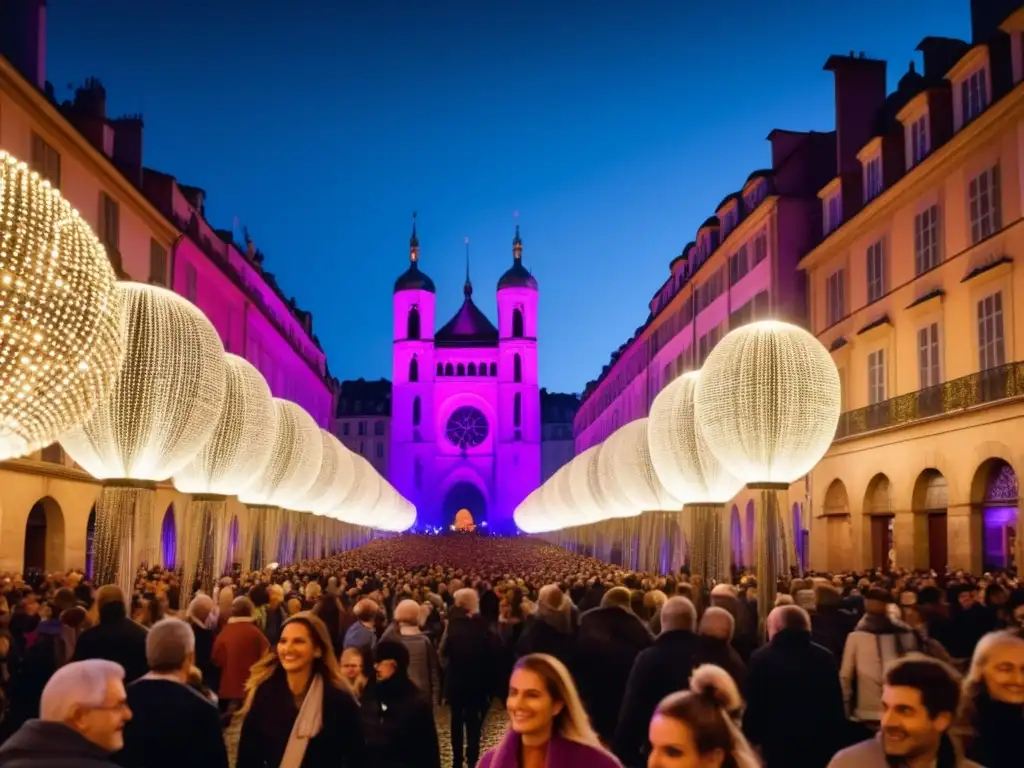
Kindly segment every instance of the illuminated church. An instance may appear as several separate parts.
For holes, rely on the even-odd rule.
[[[541,438],[537,356],[538,282],[522,264],[523,248],[517,225],[512,245],[512,264],[499,280],[496,288],[497,328],[473,301],[473,287],[467,273],[463,304],[454,316],[435,332],[435,285],[420,267],[419,242],[414,221],[409,247],[409,267],[395,282],[393,300],[393,375],[390,480],[397,490],[418,507],[417,529],[450,529],[458,519],[464,526],[466,509],[474,525],[495,533],[514,533],[513,510],[541,482]]]

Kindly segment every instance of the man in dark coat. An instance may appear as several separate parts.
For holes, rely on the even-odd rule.
[[[648,628],[630,609],[630,591],[624,587],[615,587],[605,594],[600,608],[592,609],[582,615],[573,658],[572,672],[580,694],[595,730],[603,741],[610,743],[614,737],[620,707],[631,671],[638,655],[652,644],[653,638]]]
[[[705,610],[699,625],[697,643],[693,664],[695,668],[704,664],[711,664],[722,668],[731,676],[738,689],[742,689],[746,674],[746,665],[732,644],[735,627],[735,621],[732,615],[724,608],[712,606]]]
[[[451,741],[455,768],[463,766],[463,745],[470,768],[478,763],[483,717],[486,711],[493,686],[493,673],[498,663],[498,639],[478,612],[477,593],[471,589],[460,589],[454,594],[455,606],[451,612],[447,628],[441,644],[440,656],[446,667],[444,694],[451,710]]]
[[[614,752],[627,768],[646,765],[646,757],[641,753],[647,741],[648,725],[658,703],[667,695],[687,688],[694,664],[694,654],[697,644],[697,637],[694,632],[697,612],[689,599],[677,596],[669,599],[661,609],[661,632],[650,647],[639,654],[631,671],[619,715],[614,742]]]
[[[767,625],[770,643],[753,653],[747,671],[744,693],[747,706],[743,719],[743,731],[752,745],[760,748],[766,768],[824,768],[842,743],[845,713],[836,660],[828,650],[812,642],[810,619],[806,611],[794,604],[776,607],[769,615]],[[794,713],[799,713],[799,734],[793,731]]]
[[[123,682],[123,669],[115,663],[96,659],[66,664],[54,673],[41,695],[40,718],[29,720],[0,748],[0,768],[114,768],[110,755],[123,747],[123,727],[131,718]]]
[[[131,683],[148,672],[146,657],[146,629],[127,617],[123,591],[118,586],[108,585],[99,588],[96,598],[99,616],[99,624],[85,631],[77,640],[73,660],[104,659],[118,663],[125,671],[125,684]]]

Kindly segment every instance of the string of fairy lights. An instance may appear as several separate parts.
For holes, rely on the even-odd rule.
[[[119,583],[130,594],[135,568],[157,559],[160,530],[155,514],[156,484],[172,479],[175,489],[193,496],[184,520],[186,572],[206,585],[225,570],[232,523],[226,505],[233,496],[248,504],[248,516],[231,545],[245,563],[318,552],[359,539],[366,528],[403,531],[415,523],[416,510],[361,458],[353,455],[297,404],[273,398],[264,377],[245,360],[226,353],[215,328],[196,306],[173,292],[155,286],[117,280],[103,246],[88,225],[54,187],[18,159],[0,151],[0,460],[20,457],[59,441],[69,456],[104,484],[96,504],[95,567],[99,583]]]

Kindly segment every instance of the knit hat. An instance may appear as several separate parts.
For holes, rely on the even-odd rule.
[[[405,671],[409,668],[410,659],[409,652],[405,644],[400,641],[388,640],[383,640],[377,643],[374,653],[375,661],[379,663],[388,660],[394,661],[399,671]]]

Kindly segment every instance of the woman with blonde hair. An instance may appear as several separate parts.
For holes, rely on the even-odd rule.
[[[735,721],[742,708],[743,702],[735,683],[726,671],[713,665],[702,665],[695,670],[691,678],[690,690],[671,694],[658,705],[649,727],[649,738],[651,749],[647,764],[648,768],[759,768],[760,763]]]
[[[267,655],[252,667],[246,686],[246,699],[240,714],[243,718],[236,768],[314,768],[363,766],[365,762],[365,742],[358,703],[342,674],[325,624],[313,614],[305,612],[291,617],[283,624],[280,639]]]
[[[963,697],[964,744],[966,757],[987,768],[1002,768],[1021,765],[1021,730],[1024,725],[1024,638],[1011,630],[988,633],[977,644],[968,673],[965,678]]]
[[[361,701],[368,683],[366,671],[368,664],[360,648],[352,646],[343,651],[340,662],[341,672],[347,681],[357,699]]]
[[[500,744],[486,753],[479,763],[480,768],[541,768],[548,765],[563,768],[621,768],[619,761],[603,747],[591,726],[569,671],[558,659],[544,654],[533,654],[519,658],[512,672],[506,703],[510,727]]]

